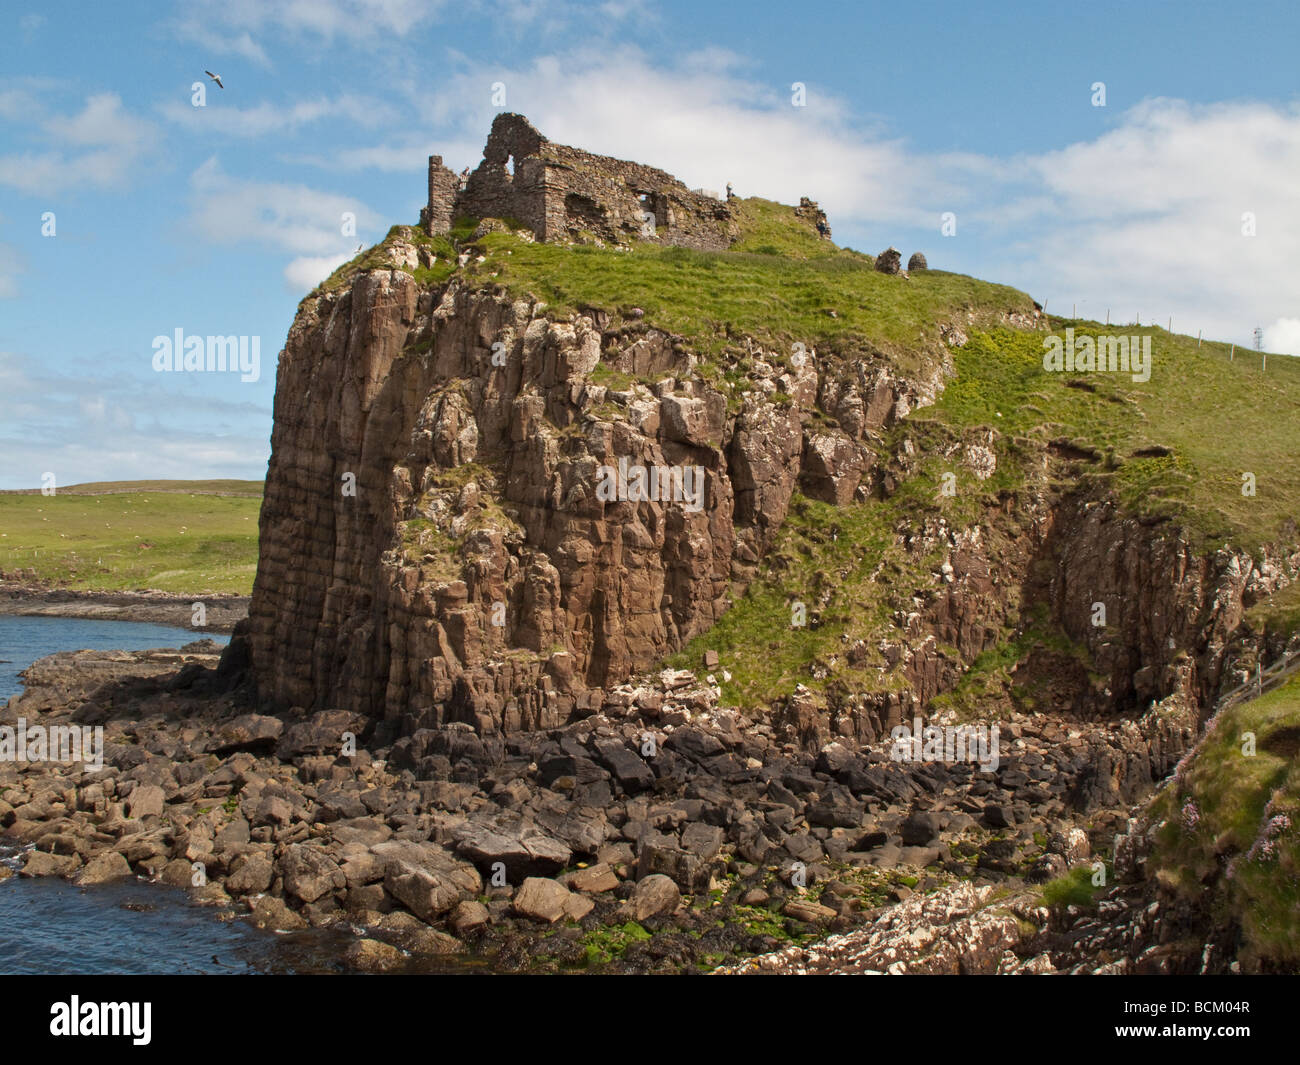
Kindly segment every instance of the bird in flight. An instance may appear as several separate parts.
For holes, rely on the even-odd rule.
[[[219,75],[213,73],[213,72],[205,70],[205,74],[216,83],[218,87],[224,89],[224,86]]]

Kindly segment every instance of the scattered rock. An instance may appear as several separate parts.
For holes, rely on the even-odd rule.
[[[637,881],[631,902],[634,917],[639,922],[651,917],[675,912],[681,902],[681,893],[676,883],[670,878],[662,874],[651,874]]]
[[[565,915],[567,906],[572,893],[557,881],[545,878],[529,877],[522,882],[512,901],[512,907],[515,913],[525,917],[553,923]]]

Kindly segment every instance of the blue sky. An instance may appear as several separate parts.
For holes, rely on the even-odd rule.
[[[551,139],[664,167],[692,185],[823,204],[838,242],[874,253],[888,246],[925,251],[932,265],[1016,285],[1052,309],[1126,321],[1174,318],[1175,329],[1248,344],[1255,325],[1266,328],[1266,348],[1300,354],[1300,212],[1294,189],[1300,166],[1300,102],[1293,71],[1299,16],[1291,3],[1008,4],[566,3],[549,0],[444,3],[409,0],[249,0],[31,5],[17,3],[0,18],[0,489],[37,486],[48,471],[58,482],[151,477],[262,477],[268,454],[275,360],[299,299],[338,262],[419,213],[427,154],[440,152],[455,169],[476,164],[492,116],[491,83],[506,84],[506,109],[524,113]],[[261,378],[154,373],[152,339],[180,328],[187,334],[260,336]],[[205,108],[192,106],[192,86],[208,68],[221,74],[226,88],[207,87]],[[807,106],[792,107],[791,83],[807,85]],[[940,236],[942,212],[956,214],[956,236]],[[357,215],[357,236],[340,232],[344,211]],[[1094,106],[1094,82],[1105,82],[1105,106]],[[41,235],[46,212],[54,213],[54,236]],[[1254,215],[1255,236],[1243,236],[1245,213]]]

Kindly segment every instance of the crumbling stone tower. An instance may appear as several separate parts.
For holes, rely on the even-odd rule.
[[[470,174],[463,190],[456,175],[443,165],[440,155],[429,158],[429,199],[421,220],[430,235],[446,232],[457,217],[514,219],[531,230],[538,241],[565,242],[587,234],[613,244],[639,239],[706,250],[726,250],[736,234],[729,204],[701,192],[692,191],[667,172],[636,163],[597,155],[550,142],[521,115],[503,112],[495,117],[480,166]]]
[[[455,173],[443,165],[442,156],[436,155],[429,158],[428,191],[428,203],[422,214],[421,222],[426,232],[431,235],[448,231],[454,218],[455,201],[459,191],[459,179]]]

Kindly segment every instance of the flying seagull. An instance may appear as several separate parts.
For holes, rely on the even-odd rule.
[[[224,89],[220,76],[210,71],[205,70],[205,74],[215,82],[219,88]]]

